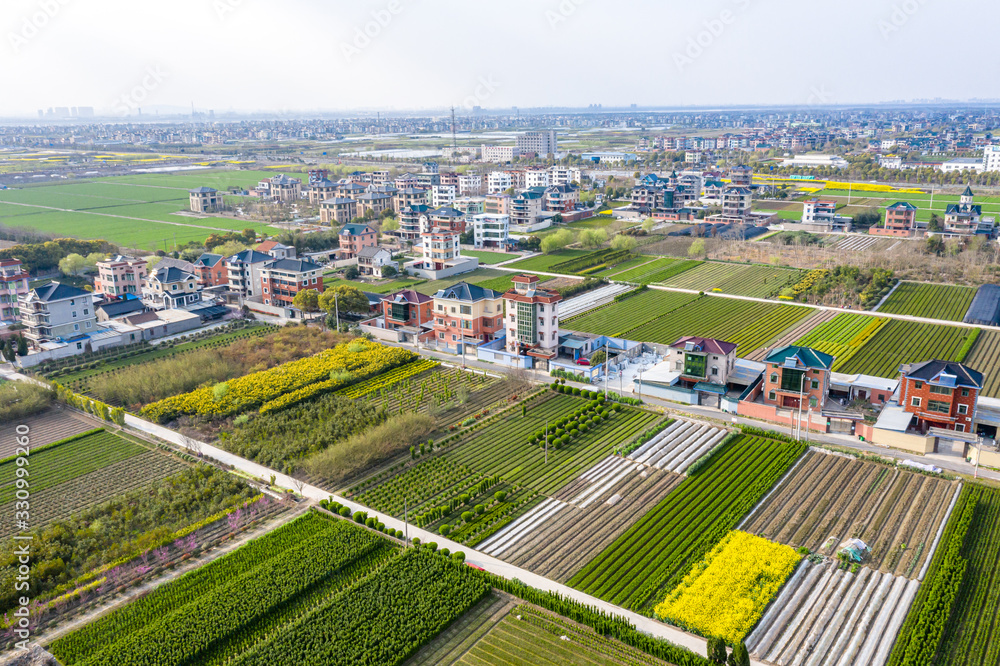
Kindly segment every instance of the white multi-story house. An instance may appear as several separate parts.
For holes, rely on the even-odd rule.
[[[503,163],[513,161],[518,155],[518,149],[514,146],[488,146],[484,144],[481,147],[481,160],[484,162],[490,162]]]
[[[19,317],[19,299],[28,293],[29,275],[27,271],[23,269],[22,263],[15,259],[0,260],[0,322],[15,323]]]
[[[508,242],[510,219],[509,215],[489,214],[482,213],[474,216],[474,244],[476,248],[488,248],[505,249]]]
[[[505,310],[506,350],[519,355],[529,355],[540,361],[547,361],[557,357],[559,342],[559,320],[558,303],[562,297],[556,292],[538,288],[539,277],[535,275],[520,274],[512,278],[513,288],[503,295]]]
[[[982,171],[1000,171],[1000,145],[988,145],[984,147],[984,152],[982,162]]]
[[[460,174],[458,177],[458,191],[460,196],[477,195],[482,194],[483,184],[483,177],[479,174]]]
[[[538,187],[548,187],[550,183],[550,175],[548,171],[539,169],[528,169],[525,174],[525,184],[527,188]]]
[[[491,171],[487,177],[487,182],[488,194],[501,194],[505,192],[513,186],[513,179],[511,173],[504,171]]]
[[[247,249],[227,258],[225,262],[228,275],[229,291],[245,298],[260,294],[261,276],[260,271],[264,264],[275,259],[272,255],[254,250]]]
[[[41,343],[55,341],[69,341],[89,335],[97,331],[97,318],[92,293],[75,287],[57,282],[52,282],[44,286],[33,289],[19,298],[20,322],[26,326],[25,337],[36,347]],[[77,348],[83,349],[86,341],[81,341]]]
[[[580,184],[582,173],[580,169],[575,167],[568,167],[555,165],[549,168],[549,185],[566,185],[574,183]]]
[[[453,185],[434,185],[431,189],[431,199],[433,208],[448,207],[452,206],[457,194],[457,188]]]
[[[142,289],[143,300],[149,305],[155,308],[170,309],[200,303],[202,288],[197,276],[175,267],[165,267],[153,271],[147,277]]]

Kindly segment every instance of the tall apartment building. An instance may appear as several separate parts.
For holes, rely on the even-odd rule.
[[[102,261],[95,263],[98,273],[95,279],[95,292],[116,296],[131,294],[137,295],[141,293],[143,282],[147,275],[147,261],[143,259],[138,259],[119,254]]]
[[[515,185],[514,184],[511,173],[506,171],[492,171],[487,176],[487,190],[488,194],[502,194]]]
[[[275,259],[271,255],[253,250],[247,249],[229,257],[225,261],[228,277],[229,291],[239,295],[244,298],[259,295],[260,271],[264,264]]]
[[[982,162],[982,171],[1000,171],[1000,145],[988,145],[983,147],[984,152]]]
[[[515,226],[522,227],[526,227],[536,224],[544,209],[545,199],[544,193],[537,190],[527,190],[516,195],[510,201],[510,223]]]
[[[568,167],[555,165],[549,168],[549,185],[566,185],[574,183],[579,184],[582,178],[582,173],[580,169],[575,167]]]
[[[28,285],[28,272],[24,270],[21,261],[14,259],[0,261],[0,322],[9,323],[15,323],[19,316],[19,298],[27,294],[29,290]]]
[[[457,187],[453,185],[436,185],[431,187],[431,205],[436,208],[448,206],[452,206],[455,200],[457,193]]]
[[[558,304],[562,297],[556,292],[538,288],[539,276],[522,274],[512,277],[513,288],[502,295],[505,306],[506,348],[509,352],[546,360],[554,359],[557,355],[559,342],[559,321]]]
[[[531,152],[543,157],[550,155],[554,155],[557,151],[557,139],[555,130],[549,130],[545,131],[539,131],[527,132],[516,137],[516,147],[520,153],[524,153]]]
[[[477,195],[482,194],[483,184],[483,177],[479,174],[461,174],[458,178],[458,192],[460,196]]]
[[[349,222],[357,216],[357,204],[354,199],[347,197],[331,197],[320,202],[320,224],[333,226],[339,224],[345,224]]]

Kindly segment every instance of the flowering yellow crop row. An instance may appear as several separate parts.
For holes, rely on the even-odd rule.
[[[142,409],[142,415],[162,423],[183,414],[193,414],[209,416],[225,416],[257,408],[266,403],[277,403],[280,396],[281,404],[269,404],[269,411],[302,400],[304,392],[310,397],[340,388],[354,381],[372,376],[412,360],[414,356],[413,352],[362,339],[356,339],[306,358],[286,363],[270,369],[236,378],[215,387],[209,386],[149,404]]]
[[[657,617],[707,636],[721,637],[733,645],[745,638],[759,620],[769,603],[801,560],[801,556],[790,546],[778,544],[744,532],[732,531],[715,547],[655,609]]]
[[[908,193],[923,194],[924,190],[913,188],[897,188],[892,186],[869,183],[846,182],[826,181],[826,188],[829,189],[861,191],[884,192]]]

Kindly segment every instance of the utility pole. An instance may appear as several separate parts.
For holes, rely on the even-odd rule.
[[[336,330],[339,334],[340,331],[339,324],[339,302],[338,295],[335,291],[335,310],[336,326]]]
[[[978,479],[978,473],[979,461],[981,457],[981,446],[983,437],[981,434],[977,434],[977,455],[976,462],[974,470],[974,479]]]
[[[548,433],[548,427],[549,423],[547,419],[546,423],[545,432],[545,464],[547,464],[547,447],[548,441],[547,437]]]
[[[800,396],[798,410],[797,430],[797,434],[796,439],[800,441],[801,439],[801,427],[802,407],[804,387],[804,383],[806,376],[804,371],[800,379]]]
[[[610,359],[608,355],[608,344],[606,341],[605,348],[605,358],[604,362],[605,368],[605,397],[607,400],[608,392],[608,378],[610,367]]]

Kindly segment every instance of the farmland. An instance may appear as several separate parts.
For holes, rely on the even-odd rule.
[[[603,335],[615,335],[632,329],[675,310],[694,301],[698,296],[689,294],[656,290],[648,290],[644,292],[593,310],[561,322],[567,329]]]
[[[412,288],[422,294],[433,295],[438,291],[462,281],[501,291],[505,291],[509,286],[513,273],[497,269],[485,268],[479,268],[471,272],[440,280],[431,280],[415,284]]]
[[[873,317],[868,315],[849,313],[840,313],[811,330],[793,343],[797,345],[806,346],[835,357],[834,369],[837,370],[847,364],[853,354],[862,347],[888,322],[888,318]]]
[[[811,307],[738,300],[719,297],[703,296],[675,310],[667,315],[661,316],[633,329],[620,331],[616,334],[635,340],[668,344],[685,335],[696,335],[720,339],[738,345],[738,354],[743,355],[766,344],[774,337],[796,322],[815,312]]]
[[[834,318],[836,313],[825,310],[818,310],[809,316],[796,322],[770,341],[767,347],[760,347],[753,352],[740,354],[741,357],[754,361],[762,361],[770,350],[793,344],[809,332]]]
[[[956,483],[870,462],[810,451],[803,458],[795,469],[740,528],[788,545],[807,547],[813,552],[832,557],[840,543],[849,538],[860,538],[871,548],[871,558],[865,564],[886,573],[907,578],[915,578],[931,554],[931,547],[957,490]]]
[[[918,587],[919,582],[862,567],[856,571],[843,570],[834,559],[819,563],[803,562],[745,643],[751,654],[773,663],[807,663],[813,666],[883,666],[899,627]]]
[[[878,308],[879,312],[908,315],[943,320],[962,321],[976,293],[976,288],[964,286],[908,282],[904,281],[898,285],[882,305]]]
[[[802,558],[793,549],[744,532],[732,531],[722,540],[655,609],[656,616],[678,625],[690,628],[705,636],[720,636],[733,646],[745,638]]]
[[[663,257],[625,271],[616,273],[609,277],[614,280],[641,284],[658,283],[664,282],[696,267],[701,266],[702,262],[691,260],[678,259]]]
[[[991,397],[1000,397],[1000,372],[996,371],[1000,368],[1000,331],[982,330],[979,335],[977,340],[964,362],[973,369],[984,373],[984,383],[982,394]]]
[[[706,262],[691,269],[674,276],[657,281],[669,287],[702,291],[717,291],[739,295],[757,297],[775,296],[784,287],[796,282],[803,272],[797,269],[775,268],[762,265],[731,264],[714,262]]]
[[[741,436],[734,439],[697,474],[686,479],[641,519],[601,552],[568,582],[573,587],[613,603],[649,613],[653,605],[680,582],[693,564],[707,554],[767,492],[802,453],[803,446],[751,436]]]
[[[569,663],[584,666],[666,666],[667,663],[609,637],[600,635],[592,629],[532,605],[522,604],[508,609],[511,604],[499,599],[486,608],[497,615],[484,617],[468,631],[437,647],[438,640],[426,647],[436,646],[437,650],[418,653],[407,666],[562,666]]]
[[[262,232],[271,229],[262,223],[236,218],[188,215],[188,188],[215,183],[240,184],[244,186],[254,185],[261,175],[255,172],[224,172],[182,177],[158,174],[40,185],[0,191],[0,224],[29,228],[63,237],[98,238],[128,247],[155,249],[164,244],[183,243],[190,240],[202,240],[215,230],[238,230],[250,227]]]
[[[517,261],[507,265],[510,268],[515,268],[524,271],[530,271],[551,272],[553,265],[589,254],[590,252],[586,250],[580,250],[562,249],[546,254],[542,254]]]
[[[914,322],[894,319],[884,324],[873,337],[851,356],[847,362],[836,368],[839,372],[868,374],[883,377],[895,377],[901,364],[933,359],[962,361],[975,341],[980,329]]]
[[[478,250],[463,250],[461,255],[466,256],[475,257],[479,259],[481,265],[491,265],[515,259],[521,255],[502,252]]]
[[[936,653],[935,663],[945,663],[960,666],[985,666],[997,663],[1000,658],[1000,581],[996,563],[1000,556],[1000,490],[973,484],[965,488],[952,514],[926,578],[922,584],[889,662],[894,666],[901,664],[926,663]]]
[[[17,446],[15,425],[23,425],[27,427],[30,438],[31,446],[36,449],[54,442],[93,430],[96,426],[95,422],[79,414],[54,406],[30,416],[23,418],[19,424],[9,423],[4,423],[0,429],[0,459],[5,459],[14,455]]]

